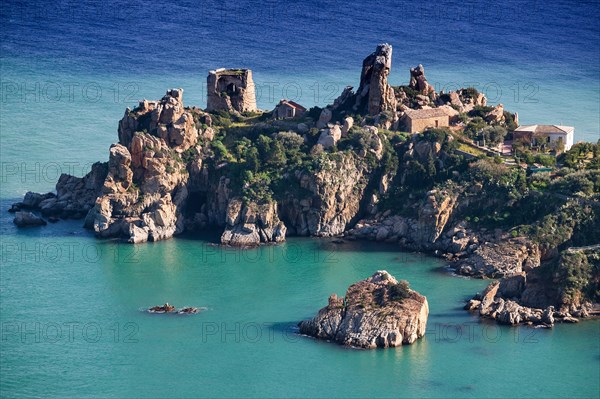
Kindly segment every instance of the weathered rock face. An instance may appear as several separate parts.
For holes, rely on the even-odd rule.
[[[484,94],[478,92],[472,88],[464,88],[457,91],[451,91],[447,93],[441,92],[439,96],[435,99],[438,106],[444,105],[453,106],[463,113],[467,113],[475,108],[475,106],[486,106],[487,100]],[[494,118],[498,120],[503,119],[502,113],[503,109],[501,109],[495,113]]]
[[[386,271],[378,271],[373,276],[354,284],[348,288],[345,298],[339,298],[334,294],[329,299],[329,304],[320,310],[315,318],[299,323],[301,333],[321,339],[330,340],[345,345],[363,348],[385,348],[414,343],[417,339],[424,336],[429,312],[427,298],[409,288],[406,282],[399,282]]]
[[[470,257],[458,263],[456,267],[458,273],[465,275],[475,276],[500,277],[534,269],[540,265],[540,252],[538,246],[524,238],[516,238],[514,239],[502,240],[498,242],[486,242],[479,246]]]
[[[334,125],[326,129],[322,129],[318,140],[318,144],[322,145],[324,149],[328,149],[334,146],[341,139],[342,135],[342,131],[339,125]]]
[[[364,59],[361,74],[360,85],[356,93],[354,111],[366,112],[371,115],[376,115],[383,111],[395,111],[397,103],[394,93],[393,88],[388,84],[387,79],[390,72],[392,59],[392,46],[386,43],[378,45],[375,51],[370,55]]]
[[[486,114],[484,118],[488,123],[495,124],[499,124],[505,121],[504,110],[504,108],[502,104],[498,104],[498,105],[494,107],[491,111]]]
[[[172,156],[170,149],[163,140],[145,133],[137,133],[133,138],[129,149],[121,144],[113,145],[110,150],[109,169],[101,194],[96,201],[94,209],[91,213],[94,232],[103,237],[126,236],[130,242],[136,243],[148,241],[154,241],[169,238],[183,230],[183,220],[180,209],[183,205],[187,195],[186,185],[188,177],[187,171],[182,163]]]
[[[248,69],[225,69],[221,68],[210,72],[207,78],[207,111],[211,112],[221,110],[229,112],[248,112],[257,110],[255,92],[255,86],[252,77],[252,71]]]
[[[244,204],[242,200],[238,198],[230,200],[227,208],[226,223],[226,227],[221,237],[221,243],[227,245],[246,247],[258,245],[262,243],[276,243],[285,241],[286,227],[279,219],[277,215],[277,204],[274,202],[270,202],[259,204],[254,203]]]
[[[195,125],[193,115],[189,110],[185,110],[183,104],[183,89],[172,89],[159,101],[152,101],[142,100],[134,110],[126,109],[125,114],[119,123],[118,131],[119,143],[128,148],[136,132],[144,132],[162,139],[170,147],[182,152],[195,145],[198,139],[198,132]]]
[[[326,107],[321,112],[318,120],[316,124],[317,128],[322,129],[326,127],[328,125],[332,118],[332,113],[331,109]]]
[[[125,237],[129,242],[136,243],[166,239],[184,230],[182,210],[188,194],[187,185],[189,176],[186,165],[178,154],[196,145],[198,140],[198,133],[192,112],[183,108],[182,90],[169,90],[161,101],[150,102],[144,101],[133,111],[127,111],[119,124],[119,134],[120,144],[111,145],[108,166],[108,173],[104,181],[101,192],[86,220],[86,226],[92,228],[100,237]]]
[[[457,202],[458,194],[447,191],[441,191],[433,190],[428,193],[425,205],[419,208],[418,224],[419,240],[425,243],[434,243],[441,234],[452,214]]]
[[[426,79],[423,65],[420,64],[416,67],[410,69],[410,78],[409,87],[414,90],[418,91],[421,95],[433,97],[434,100],[436,98],[434,87],[429,84]]]
[[[313,173],[296,171],[293,178],[297,183],[303,195],[289,195],[281,203],[280,211],[281,217],[291,234],[304,236],[308,235],[319,236],[332,236],[342,234],[360,213],[363,199],[369,176],[369,171],[365,162],[354,153],[344,153],[337,159],[324,159],[320,169]]]

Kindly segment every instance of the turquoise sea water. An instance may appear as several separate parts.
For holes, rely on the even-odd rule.
[[[63,223],[51,234],[41,231],[14,232],[3,239],[2,293],[2,393],[10,397],[31,397],[45,395],[56,397],[288,397],[594,397],[599,393],[599,321],[588,321],[575,326],[562,324],[551,330],[500,327],[482,322],[462,309],[463,300],[485,286],[487,282],[450,276],[441,261],[414,254],[399,253],[389,246],[360,243],[335,244],[313,239],[291,239],[284,245],[241,252],[213,247],[193,237],[137,246],[98,241],[80,231],[76,223]],[[431,312],[426,337],[411,346],[387,350],[354,350],[296,335],[296,322],[310,317],[325,304],[330,293],[342,294],[347,286],[379,269],[385,269],[397,277],[411,281],[412,287],[428,297]],[[202,306],[208,309],[194,316],[149,315],[139,309],[167,301],[178,306]]]
[[[159,99],[169,87],[183,87],[185,104],[203,106],[206,70],[223,66],[253,68],[261,108],[270,109],[282,97],[290,97],[308,106],[330,104],[346,85],[358,85],[361,61],[382,40],[394,44],[392,84],[406,84],[410,67],[423,62],[429,81],[439,89],[473,85],[485,91],[492,102],[519,112],[521,123],[559,123],[576,126],[576,140],[597,141],[600,128],[600,8],[597,2],[529,2],[513,0],[497,4],[472,2],[380,2],[367,8],[363,2],[336,3],[319,1],[292,4],[216,1],[168,3],[94,2],[1,2],[0,12],[0,396],[5,397],[366,397],[600,397],[600,320],[557,326],[551,330],[500,327],[480,321],[462,309],[463,301],[485,287],[486,282],[448,275],[441,260],[397,252],[394,247],[362,243],[336,245],[314,239],[291,239],[284,245],[240,252],[209,246],[211,237],[182,237],[165,242],[133,246],[95,239],[76,222],[65,222],[38,229],[16,230],[6,209],[28,190],[50,191],[61,172],[84,175],[92,162],[108,158],[108,147],[117,139],[116,128],[125,108],[142,98]],[[343,294],[347,286],[380,269],[385,269],[428,297],[431,312],[426,337],[410,347],[362,352],[295,335],[296,322],[313,316],[331,293]],[[165,302],[208,308],[200,315],[181,317],[144,314],[140,309]]]

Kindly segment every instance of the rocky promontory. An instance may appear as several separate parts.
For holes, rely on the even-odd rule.
[[[305,334],[316,338],[333,341],[344,345],[362,348],[384,348],[400,346],[404,344],[412,344],[419,338],[424,337],[429,312],[428,303],[426,297],[411,289],[406,281],[398,281],[386,271],[378,271],[370,277],[354,284],[349,287],[345,297],[338,298],[335,294],[330,296],[328,305],[320,310],[313,319],[304,321],[299,324],[301,334]]]
[[[101,238],[118,238],[130,243],[165,240],[181,233],[212,230],[219,235],[221,244],[244,247],[283,242],[289,236],[337,237],[337,241],[363,239],[389,243],[399,250],[420,251],[444,258],[456,273],[477,278],[510,278],[524,273],[525,290],[512,298],[501,288],[488,305],[478,308],[482,317],[492,317],[518,305],[532,309],[555,308],[561,314],[577,314],[600,302],[598,255],[586,255],[585,261],[564,251],[600,243],[600,144],[578,143],[565,153],[560,149],[539,148],[513,139],[511,155],[498,151],[518,126],[518,117],[499,104],[489,106],[485,95],[472,86],[438,94],[426,78],[423,65],[411,69],[408,85],[394,86],[388,82],[392,64],[392,46],[382,43],[362,61],[357,91],[348,85],[332,104],[308,109],[293,101],[281,100],[273,111],[257,110],[252,73],[249,69],[218,69],[208,74],[207,109],[183,105],[183,89],[171,89],[158,101],[141,100],[135,107],[127,108],[117,127],[118,141],[108,150],[108,162],[97,162],[85,177],[62,175],[51,194],[26,193],[24,200],[11,206],[16,226],[36,228],[61,219],[84,219],[83,225]],[[539,311],[519,315],[505,320],[537,320]],[[549,165],[553,172],[540,172],[539,164]],[[559,285],[566,294],[554,292]]]

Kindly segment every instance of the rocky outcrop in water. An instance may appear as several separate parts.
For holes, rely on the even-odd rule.
[[[482,293],[477,295],[465,305],[465,309],[476,312],[482,317],[492,319],[501,324],[513,325],[524,324],[549,327],[553,326],[556,322],[575,323],[579,321],[576,317],[588,317],[591,307],[589,303],[577,308],[556,310],[555,305],[551,305],[552,301],[547,298],[548,289],[540,289],[539,282],[530,283],[528,274],[521,272],[491,283]],[[535,307],[537,303],[541,307]],[[542,296],[535,298],[531,297]]]
[[[314,319],[304,321],[299,324],[300,333],[350,346],[362,348],[385,348],[414,343],[417,339],[423,337],[425,333],[429,311],[426,297],[410,289],[405,281],[399,282],[386,271],[378,271],[370,277],[354,284],[348,288],[345,298],[338,298],[335,294],[330,296],[328,305],[320,310]]]
[[[182,209],[187,197],[187,184],[189,176],[185,162],[180,158],[183,152],[195,146],[198,140],[198,131],[194,123],[194,115],[183,107],[183,89],[169,91],[161,100],[152,102],[144,101],[133,111],[127,110],[119,125],[119,144],[112,145],[109,152],[108,173],[94,207],[86,219],[86,225],[90,227],[101,237],[125,237],[129,242],[136,243],[166,239],[183,231],[184,226]]]
[[[551,326],[556,322],[575,323],[581,318],[600,315],[600,309],[597,305],[599,282],[600,251],[596,245],[579,249],[568,249],[562,252],[559,258],[545,261],[538,267],[508,275],[501,279],[490,283],[483,293],[477,295],[466,304],[465,309],[478,312],[480,316],[493,319],[502,324],[527,324]]]
[[[26,193],[23,201],[12,205],[11,210],[13,212],[21,210],[30,210],[39,211],[43,216],[53,220],[58,218],[67,219],[80,219],[85,217],[94,206],[95,201],[99,194],[107,174],[107,163],[102,163],[98,162],[93,164],[90,172],[83,177],[78,177],[65,174],[61,175],[56,185],[56,193],[50,193],[42,194],[31,192]],[[15,222],[18,226],[21,224]]]

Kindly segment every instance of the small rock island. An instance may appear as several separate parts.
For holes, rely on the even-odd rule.
[[[371,349],[395,347],[413,343],[425,334],[429,309],[426,297],[411,289],[406,281],[398,281],[386,271],[378,271],[370,277],[354,284],[349,287],[344,298],[334,294],[329,297],[329,304],[320,310],[314,319],[303,321],[299,324],[300,333],[320,339],[330,340],[348,346]]]

